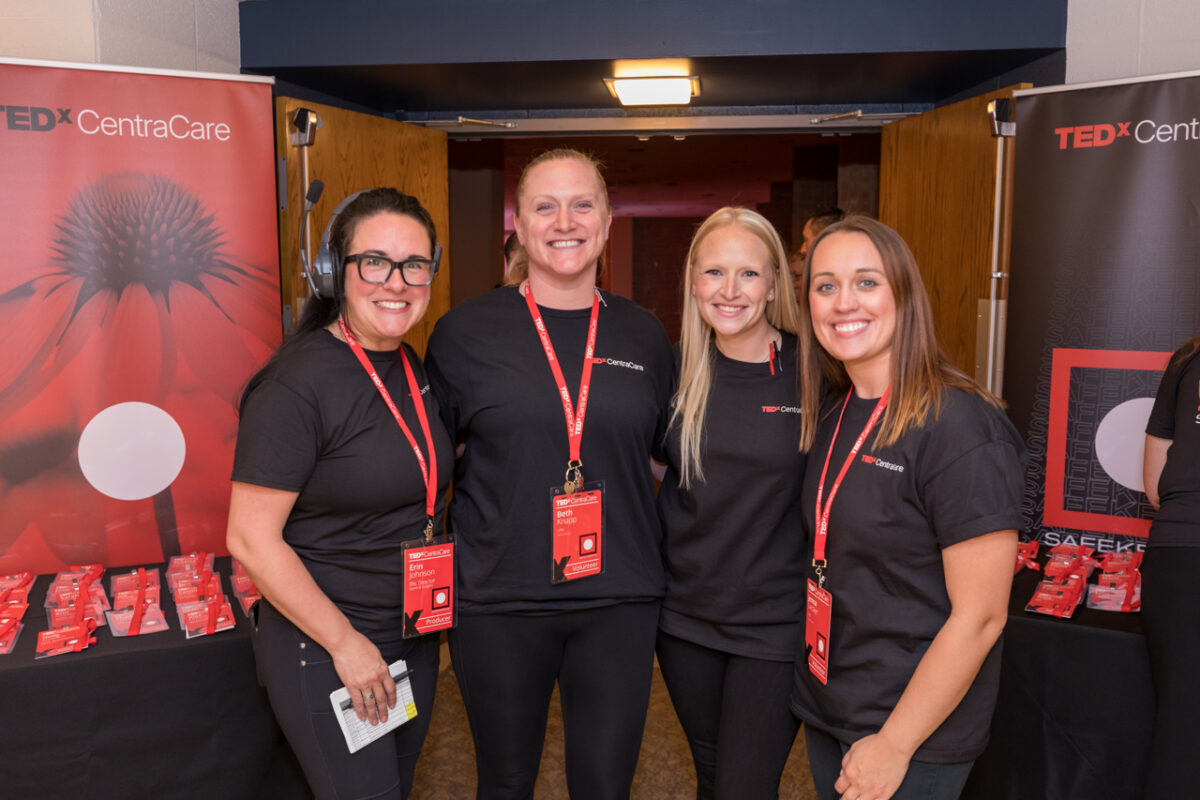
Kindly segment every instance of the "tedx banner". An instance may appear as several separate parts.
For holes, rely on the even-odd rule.
[[[1142,549],[1154,514],[1143,492],[1141,461],[1145,427],[1161,375],[1170,354],[1200,328],[1200,75],[1018,96],[1012,251],[1005,389],[1011,415],[1025,436],[1030,458],[1025,481],[1025,519],[1030,535],[1048,543],[1083,543],[1104,551]]]
[[[0,573],[27,569],[45,573],[78,563],[130,564],[157,561],[174,552],[223,551],[238,397],[250,374],[267,359],[281,337],[270,85],[258,82],[3,62],[0,66],[0,234],[5,256],[0,262],[0,559]]]

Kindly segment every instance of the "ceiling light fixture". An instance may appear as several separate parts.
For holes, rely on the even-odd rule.
[[[685,105],[691,102],[691,98],[700,95],[700,76],[647,76],[604,78],[603,80],[610,93],[625,106],[644,105]]]

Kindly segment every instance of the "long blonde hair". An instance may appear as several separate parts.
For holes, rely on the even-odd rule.
[[[611,214],[607,185],[602,172],[603,164],[587,153],[571,148],[555,148],[541,153],[530,160],[523,169],[515,190],[515,207],[514,216],[520,217],[521,199],[527,177],[532,169],[541,164],[551,161],[565,159],[578,161],[589,166],[594,170],[603,194],[606,213]],[[506,268],[502,282],[506,286],[518,285],[528,277],[529,271],[528,251],[522,244],[514,249],[512,258]],[[597,263],[598,276],[605,265],[602,252]]]
[[[813,329],[809,292],[812,280],[812,261],[821,243],[830,236],[840,233],[861,233],[869,238],[881,258],[885,276],[894,298],[896,318],[890,363],[890,397],[875,438],[876,446],[896,444],[909,430],[922,426],[931,415],[934,420],[940,415],[942,389],[953,388],[977,394],[996,407],[1003,407],[1002,402],[952,364],[941,348],[936,336],[931,307],[913,254],[900,235],[882,222],[862,215],[849,215],[845,219],[826,228],[813,243],[803,267],[802,291],[799,297],[799,315],[800,327],[798,352],[801,407],[801,450],[811,450],[819,420],[823,380],[833,390],[845,392],[851,388],[851,382],[842,362],[829,355],[816,339]]]
[[[796,335],[798,328],[798,312],[792,288],[786,251],[776,230],[768,220],[754,210],[738,207],[724,207],[710,215],[696,230],[688,252],[683,278],[683,301],[680,344],[681,358],[679,385],[674,397],[671,424],[679,423],[681,440],[680,486],[686,489],[696,480],[704,481],[701,455],[704,423],[713,374],[713,330],[700,314],[698,304],[691,290],[698,248],[707,235],[721,228],[735,226],[752,234],[766,246],[769,256],[769,269],[775,298],[766,303],[764,318],[777,329]]]

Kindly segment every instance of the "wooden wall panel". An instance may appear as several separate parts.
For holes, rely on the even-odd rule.
[[[300,212],[307,187],[303,185],[300,148],[288,145],[289,121],[300,106],[316,111],[323,123],[308,151],[310,180],[321,179],[326,187],[310,218],[314,251],[336,205],[351,192],[381,186],[393,186],[418,198],[431,213],[443,248],[442,266],[433,285],[430,305],[423,320],[404,338],[422,355],[434,323],[450,306],[450,253],[447,148],[445,132],[287,97],[276,98],[276,131],[277,153],[285,161],[286,207],[279,215],[283,304],[292,309],[292,322],[298,321],[300,308],[310,292],[300,270],[299,245]]]
[[[898,231],[913,249],[930,297],[939,337],[950,358],[969,375],[975,375],[979,300],[989,297],[995,195],[997,140],[991,136],[986,104],[993,99],[1011,97],[1012,90],[1030,86],[1022,84],[972,98],[884,126],[880,173],[879,219]],[[1001,270],[1007,270],[1007,231],[1002,229]],[[1012,139],[1003,140],[1011,162]]]

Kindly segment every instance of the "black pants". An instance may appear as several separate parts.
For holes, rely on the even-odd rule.
[[[912,760],[901,784],[890,800],[957,800],[970,774],[974,761],[944,764]],[[840,797],[833,788],[840,773],[842,760],[850,745],[810,725],[805,725],[805,736],[807,752],[818,800],[833,800]]]
[[[538,772],[553,687],[558,683],[563,712],[567,785],[572,800],[628,798],[636,767],[649,699],[659,603],[639,602],[557,613],[463,615],[449,637],[450,652],[474,739],[480,800],[532,798]]]
[[[330,704],[329,693],[342,686],[329,654],[295,627],[266,601],[259,601],[254,646],[260,679],[267,689],[275,715],[306,776],[316,799],[402,800],[411,790],[415,766],[430,722],[438,674],[439,637],[431,635],[379,648],[387,664],[403,657],[408,667],[418,715],[388,735],[351,755]]]
[[[794,675],[794,663],[747,658],[705,647],[659,631],[657,649],[660,669],[690,746],[696,771],[698,800],[733,798],[752,800],[777,798],[779,782],[800,724],[788,708]]]
[[[1197,720],[1200,715],[1200,684],[1195,676],[1200,662],[1200,591],[1196,583],[1200,570],[1200,548],[1163,546],[1146,549],[1142,565],[1142,617],[1156,699],[1155,723],[1145,799],[1195,797],[1200,781],[1200,761],[1193,751]]]

